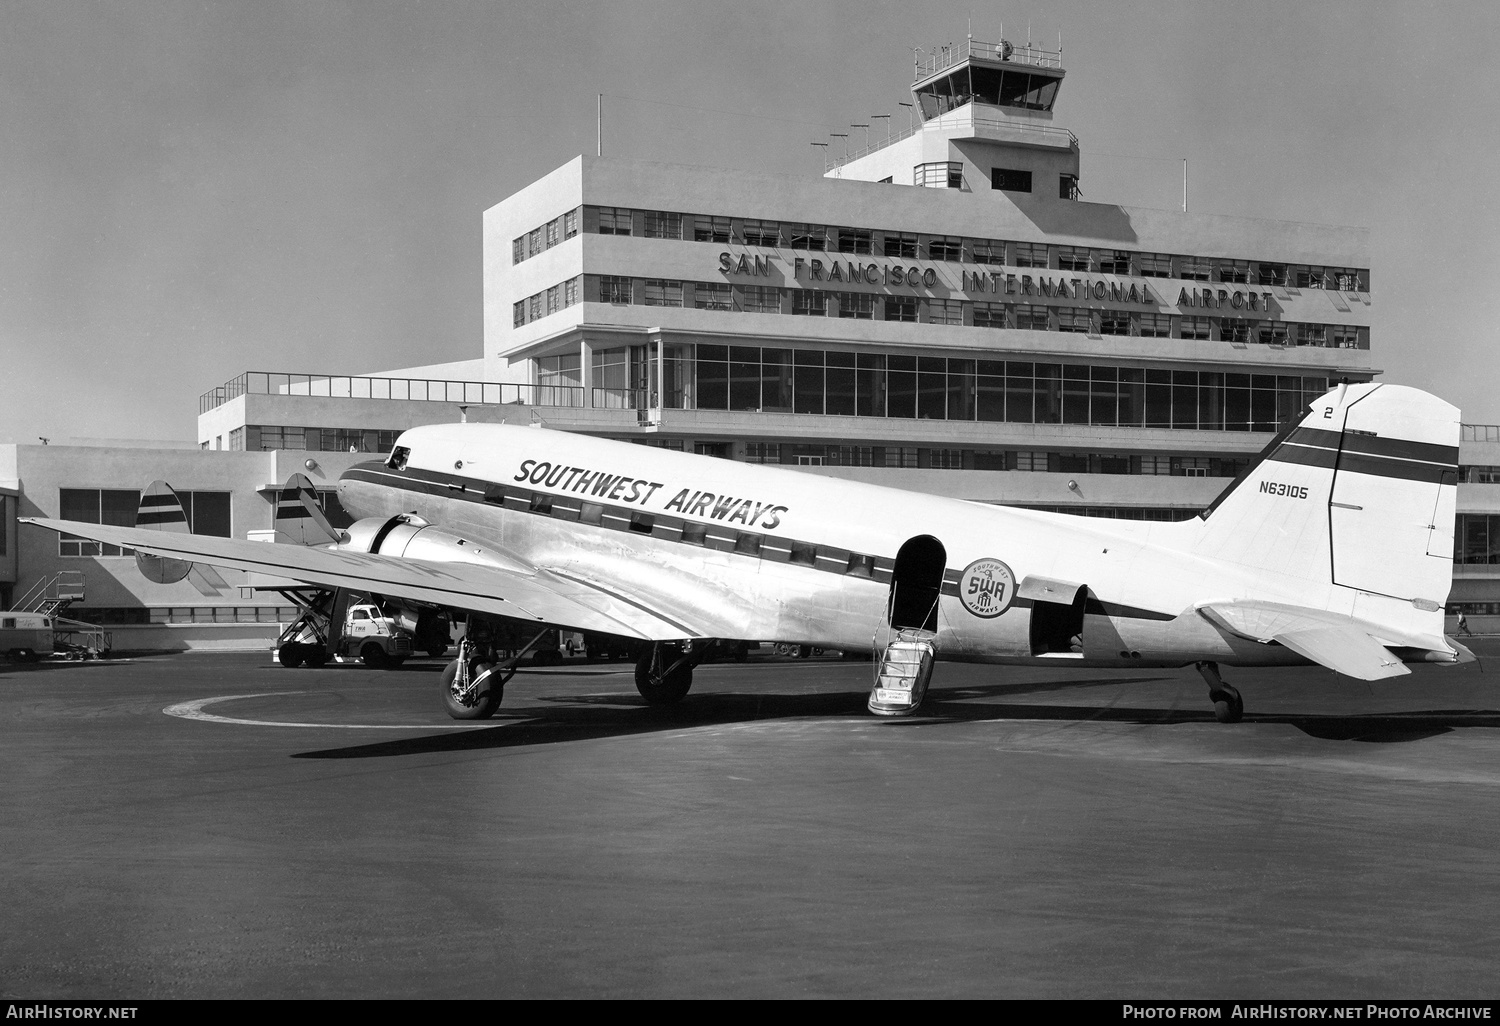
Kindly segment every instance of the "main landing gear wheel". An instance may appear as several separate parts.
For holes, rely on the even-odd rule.
[[[441,676],[441,684],[445,709],[452,718],[460,720],[477,720],[490,718],[500,706],[503,695],[503,685],[499,674],[492,674],[495,664],[487,662],[475,662],[470,666],[469,675],[470,686],[466,689],[459,679],[460,660],[453,660],[447,664]]]
[[[1218,722],[1228,724],[1241,722],[1243,716],[1244,706],[1242,697],[1237,690],[1223,681],[1219,674],[1217,664],[1212,662],[1199,662],[1196,667],[1208,685],[1210,701],[1214,703],[1215,715]]]
[[[679,662],[684,655],[680,645],[656,643],[650,646],[637,661],[635,675],[637,689],[648,704],[655,706],[676,704],[686,696],[692,684],[692,665],[685,661]]]

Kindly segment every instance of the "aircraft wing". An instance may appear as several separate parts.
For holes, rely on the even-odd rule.
[[[1411,673],[1401,659],[1356,620],[1326,611],[1270,602],[1246,601],[1227,601],[1200,606],[1198,612],[1211,622],[1232,634],[1262,643],[1277,642],[1312,661],[1346,675],[1365,680],[1375,680]]]
[[[269,543],[41,518],[19,518],[21,522],[162,557],[184,559],[220,567],[271,574],[322,587],[351,589],[554,625],[571,629],[595,631],[646,640],[674,640],[707,635],[699,628],[653,610],[644,603],[602,602],[597,588],[556,575],[539,577],[484,564],[411,559],[349,550]]]

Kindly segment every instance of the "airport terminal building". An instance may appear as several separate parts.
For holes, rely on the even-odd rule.
[[[969,40],[915,65],[912,127],[835,161],[817,178],[581,155],[483,213],[484,336],[482,353],[460,363],[356,377],[250,371],[200,397],[198,453],[173,453],[126,483],[110,460],[29,446],[0,447],[0,496],[11,521],[0,557],[0,597],[11,601],[34,578],[86,561],[119,583],[109,607],[138,606],[164,624],[177,606],[133,574],[133,561],[62,551],[51,532],[14,531],[15,514],[76,515],[87,505],[74,491],[128,491],[162,475],[181,490],[226,491],[228,515],[213,528],[237,535],[269,526],[274,485],[298,469],[329,487],[348,463],[388,448],[405,427],[462,418],[525,423],[982,501],[1102,516],[1172,520],[1200,512],[1287,422],[1333,384],[1374,379],[1368,230],[1088,202],[1079,139],[1052,118],[1065,76],[1060,52]],[[1452,596],[1470,615],[1500,613],[1500,428],[1465,426]],[[236,616],[266,599],[197,600]]]

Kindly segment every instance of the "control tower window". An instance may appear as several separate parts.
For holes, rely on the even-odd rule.
[[[971,102],[997,106],[1043,111],[1052,110],[1060,80],[1059,76],[1028,70],[971,66],[930,82],[915,91],[924,120],[930,120]]]
[[[1080,199],[1079,178],[1075,175],[1064,173],[1059,175],[1059,198],[1069,200],[1076,201]]]
[[[961,189],[963,182],[963,162],[953,161],[942,161],[915,165],[913,185],[920,187]]]
[[[1030,193],[1032,189],[1032,172],[1028,170],[1020,170],[1000,168],[992,168],[992,188],[996,190],[1012,191]]]

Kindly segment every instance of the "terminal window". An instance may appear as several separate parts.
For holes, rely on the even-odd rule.
[[[600,287],[600,302],[621,305],[629,305],[632,301],[632,279],[625,277],[604,275],[599,277]]]
[[[1210,325],[1210,319],[1206,317],[1180,317],[1179,337],[1183,339],[1198,340],[1209,340],[1211,336]]]
[[[1037,267],[1046,268],[1048,264],[1048,248],[1046,244],[1036,243],[1016,243],[1013,247],[1013,262],[1016,267]]]
[[[808,290],[804,289],[793,292],[793,302],[792,313],[800,315],[827,316],[827,293],[821,290]]]
[[[1043,331],[1048,330],[1048,307],[1039,305],[1018,304],[1014,307],[1015,327],[1019,330],[1036,330]]]
[[[1252,339],[1252,335],[1254,322],[1248,320],[1236,318],[1220,318],[1220,340],[1235,343],[1249,343]]]
[[[1217,281],[1227,283],[1249,283],[1249,261],[1220,260],[1217,267]]]
[[[1130,274],[1130,252],[1124,251],[1103,250],[1099,255],[1098,269],[1100,273],[1124,275]]]
[[[822,251],[827,249],[827,229],[821,225],[798,223],[789,223],[784,226],[789,247],[795,250],[800,249],[805,250]]]
[[[928,323],[959,325],[963,324],[963,302],[955,299],[939,299],[935,298],[927,301],[928,311]]]
[[[1023,170],[1000,168],[992,168],[991,176],[993,189],[998,190],[1030,193],[1032,189],[1032,172],[1028,170]]]
[[[737,286],[736,290],[739,297],[738,308],[745,312],[756,312],[779,313],[781,308],[781,296],[778,288],[764,286]]]
[[[632,211],[624,208],[599,207],[599,234],[628,236],[632,234]]]
[[[1171,258],[1168,254],[1148,253],[1141,253],[1136,256],[1138,267],[1138,275],[1146,277],[1168,278],[1172,276]]]
[[[742,230],[743,242],[747,245],[776,246],[779,240],[780,228],[779,222],[747,219],[743,223]]]
[[[729,243],[731,234],[731,223],[727,217],[722,217],[703,215],[699,215],[695,218],[694,235],[694,240],[701,242]]]
[[[1144,337],[1150,337],[1165,338],[1170,337],[1171,319],[1169,315],[1144,313],[1139,316],[1139,336]]]
[[[682,239],[682,217],[680,213],[657,211],[645,211],[643,219],[643,236],[651,238]]]
[[[915,259],[917,254],[917,236],[911,233],[887,232],[884,235],[884,255],[888,257]]]
[[[849,319],[873,319],[874,311],[874,295],[867,293],[837,293],[838,317]]]
[[[1182,257],[1178,263],[1178,277],[1186,280],[1209,281],[1211,273],[1211,264],[1207,261],[1189,257]]]
[[[1094,330],[1091,310],[1082,308],[1057,307],[1058,326],[1057,330],[1061,332],[1082,333],[1090,333]]]
[[[1090,270],[1090,251],[1087,247],[1056,246],[1058,268],[1062,270],[1069,270],[1086,272]]]
[[[694,287],[694,306],[698,309],[723,310],[730,310],[732,302],[731,295],[731,286],[727,283],[696,283]]]
[[[136,490],[90,489],[65,489],[59,489],[59,514],[62,519],[93,524],[134,527],[141,494]],[[59,538],[59,555],[66,557],[129,556],[135,554],[133,549],[121,547],[61,534]]]
[[[1284,286],[1289,282],[1286,264],[1260,263],[1258,271],[1258,284],[1265,285]]]
[[[962,261],[962,241],[959,237],[933,236],[928,241],[928,255],[931,260]]]
[[[1131,335],[1130,324],[1130,315],[1127,311],[1113,310],[1103,310],[1100,316],[1100,333],[1105,335],[1126,336]]]
[[[891,321],[916,322],[918,318],[918,301],[916,297],[896,296],[887,296],[885,300],[884,320]]]
[[[872,252],[872,233],[870,229],[839,228],[837,233],[838,243],[838,251],[842,253],[869,254]]]
[[[1005,243],[1001,241],[981,240],[976,240],[971,243],[972,251],[972,262],[989,265],[1003,265],[1005,261]]]
[[[643,301],[645,306],[678,307],[683,306],[682,282],[674,280],[646,279],[643,286]]]
[[[977,327],[1007,328],[1004,304],[977,302],[973,304],[973,325]]]

